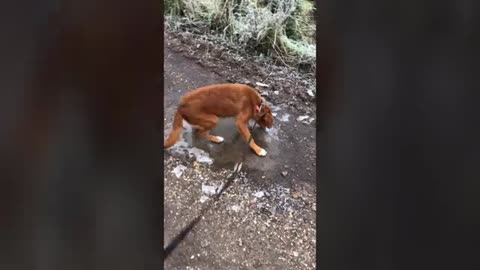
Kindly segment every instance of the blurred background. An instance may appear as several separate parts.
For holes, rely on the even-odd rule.
[[[480,37],[479,2],[467,0],[453,1],[359,1],[336,0],[322,2],[319,7],[329,31],[318,30],[331,49],[326,51],[318,47],[318,54],[334,55],[335,61],[323,68],[332,79],[324,78],[320,71],[317,78],[326,85],[335,102],[323,136],[319,136],[318,148],[319,166],[319,201],[317,259],[321,268],[330,269],[478,269],[478,247],[479,203],[480,151],[478,122],[479,108]],[[320,56],[317,65],[323,62]]]
[[[133,2],[120,0],[80,1],[68,0],[43,2],[23,0],[19,1],[3,1],[0,5],[1,30],[0,115],[0,180],[1,217],[0,222],[0,269],[150,269],[161,265],[162,230],[161,209],[162,200],[161,133],[155,126],[162,117],[162,26],[160,1]]]

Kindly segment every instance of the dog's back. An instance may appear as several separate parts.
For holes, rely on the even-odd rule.
[[[191,91],[181,98],[179,108],[182,112],[182,114],[202,113],[213,114],[219,117],[231,117],[236,115],[241,111],[245,109],[245,107],[251,105],[250,103],[254,101],[258,101],[260,98],[254,89],[246,85],[240,84],[217,84],[215,85],[205,86]]]

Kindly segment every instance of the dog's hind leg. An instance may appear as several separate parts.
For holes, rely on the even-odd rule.
[[[205,138],[211,141],[211,142],[220,143],[224,141],[223,137],[211,135],[209,132],[212,129],[217,125],[218,121],[218,117],[214,115],[210,114],[201,114],[203,115],[198,115],[194,117],[191,121],[191,125],[195,127],[197,132],[197,135],[200,137]]]

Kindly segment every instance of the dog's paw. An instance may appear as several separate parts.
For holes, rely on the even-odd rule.
[[[216,143],[220,143],[224,141],[224,138],[219,136],[215,136],[215,141]]]
[[[262,149],[257,153],[258,155],[263,157],[264,155],[265,157],[267,153],[266,150]]]

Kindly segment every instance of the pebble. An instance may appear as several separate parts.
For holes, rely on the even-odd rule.
[[[292,197],[295,199],[299,198],[301,194],[299,193],[301,192],[294,191],[296,192],[292,192]]]
[[[281,173],[284,177],[288,175],[288,171],[284,171]]]
[[[257,192],[253,195],[258,198],[262,198],[264,196],[264,192],[262,191],[258,191],[260,192]]]

